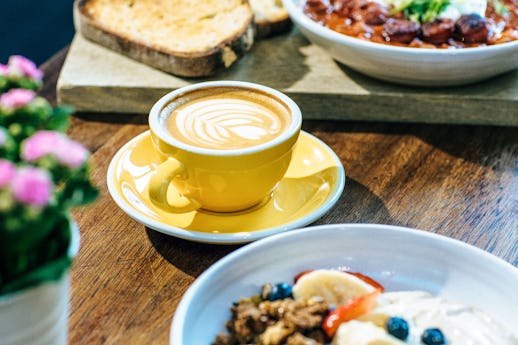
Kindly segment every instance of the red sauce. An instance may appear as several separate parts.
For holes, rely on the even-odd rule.
[[[345,3],[357,2],[357,5],[365,4],[369,1],[363,0],[306,0],[303,6],[303,10],[306,15],[314,21],[328,28],[340,33],[353,37],[368,41],[385,44],[398,46],[424,48],[462,48],[483,46],[503,43],[518,40],[518,0],[501,0],[507,9],[509,14],[503,16],[497,13],[492,5],[491,1],[488,1],[485,17],[488,30],[487,41],[478,43],[466,43],[454,36],[442,43],[435,43],[428,42],[422,37],[418,36],[408,43],[402,43],[390,39],[384,31],[384,24],[367,24],[361,13],[365,14],[365,12],[358,11],[351,13],[343,13],[347,11],[340,11],[340,7]],[[387,18],[404,19],[402,14],[387,15]]]

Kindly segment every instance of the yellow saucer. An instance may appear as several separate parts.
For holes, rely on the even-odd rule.
[[[120,149],[111,161],[107,176],[108,189],[112,197],[119,207],[132,218],[152,229],[173,236],[194,241],[210,243],[241,243],[253,241],[280,232],[304,226],[318,219],[336,203],[343,191],[345,182],[345,174],[342,164],[334,152],[320,140],[306,132],[302,132],[296,145],[291,163],[286,174],[268,200],[259,206],[242,212],[230,213],[215,213],[200,210],[182,214],[168,213],[155,206],[149,199],[147,186],[150,177],[159,162],[158,157],[153,148],[149,130],[131,140]]]

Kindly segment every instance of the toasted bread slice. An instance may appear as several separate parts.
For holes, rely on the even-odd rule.
[[[213,0],[203,1],[183,0],[179,1],[161,0],[74,0],[74,19],[76,30],[88,39],[156,68],[179,76],[192,77],[210,76],[222,69],[228,68],[251,48],[254,39],[253,12],[247,0]]]
[[[290,30],[292,26],[292,23],[288,14],[283,5],[281,0],[249,0],[251,6],[254,13],[255,34],[257,39],[264,38],[284,33]]]

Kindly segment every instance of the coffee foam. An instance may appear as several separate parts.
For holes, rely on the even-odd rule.
[[[229,150],[256,146],[273,140],[284,132],[290,125],[290,112],[285,104],[273,97],[258,91],[251,91],[246,89],[232,88],[216,88],[207,90],[193,92],[181,98],[167,107],[168,115],[166,121],[166,126],[170,134],[178,140],[190,145],[203,148]]]

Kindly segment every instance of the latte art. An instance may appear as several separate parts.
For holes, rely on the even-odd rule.
[[[207,95],[193,99],[179,106],[171,112],[167,120],[167,127],[170,133],[177,139],[190,145],[204,148],[230,150],[255,146],[271,141],[284,132],[289,124],[289,113],[283,104],[265,95],[244,90],[233,90],[215,94]]]

